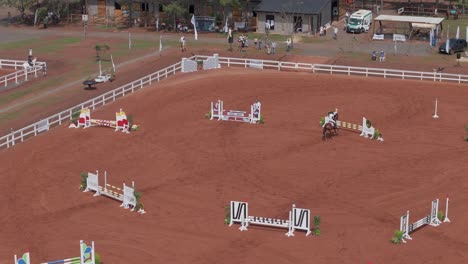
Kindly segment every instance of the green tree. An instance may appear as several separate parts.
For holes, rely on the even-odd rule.
[[[240,0],[219,0],[219,5],[221,6],[223,17],[223,24],[225,20],[226,22],[226,9],[229,8],[240,8],[241,5]]]
[[[163,8],[164,12],[168,14],[169,16],[173,18],[174,28],[175,30],[177,26],[176,23],[176,18],[179,16],[184,15],[187,10],[184,7],[181,1],[172,1],[171,3],[163,6]]]
[[[29,9],[35,4],[37,4],[37,0],[0,0],[0,6],[6,6],[10,7],[15,8],[20,12],[21,16],[21,17],[24,21],[25,15],[25,11]]]

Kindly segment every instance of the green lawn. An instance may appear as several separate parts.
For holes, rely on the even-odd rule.
[[[32,39],[27,39],[18,41],[3,43],[0,44],[0,49],[3,50],[11,50],[15,49],[28,48],[32,46],[32,45],[36,45],[41,40],[38,38],[30,38]]]

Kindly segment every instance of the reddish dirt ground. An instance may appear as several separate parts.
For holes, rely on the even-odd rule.
[[[142,90],[91,113],[92,118],[113,119],[114,112],[122,107],[142,129],[132,134],[117,133],[107,128],[69,129],[65,125],[0,153],[0,175],[5,191],[0,194],[2,231],[0,259],[6,260],[29,249],[33,263],[78,255],[78,240],[95,240],[97,251],[106,263],[366,263],[460,263],[468,258],[466,249],[467,183],[464,179],[467,168],[463,126],[467,124],[466,90],[457,85],[384,79],[237,69],[223,69],[214,71],[177,75],[149,89]],[[285,230],[251,228],[245,233],[223,224],[224,207],[231,200],[249,201],[251,215],[286,219],[292,203],[322,217],[321,237],[306,236],[301,231],[291,238],[284,237]],[[79,192],[80,171],[108,170],[108,183],[116,185],[134,180],[148,214],[141,216],[120,208],[116,201]],[[452,197],[449,216],[453,223],[445,223],[438,227],[425,227],[412,234],[413,240],[404,245],[394,245],[389,242],[394,230],[399,229],[399,217],[410,209],[412,223],[429,214],[431,199],[444,198],[448,194]],[[370,141],[346,130],[330,141],[322,142],[319,118],[335,107],[339,108],[341,120],[358,123],[364,114],[383,134],[385,142]],[[210,121],[204,118],[211,100],[224,99],[226,109],[246,110],[256,98],[261,99],[265,125]],[[439,119],[432,118],[435,97],[439,97]],[[446,210],[443,201],[438,209]]]
[[[208,49],[200,48],[196,48],[182,54],[178,49],[169,49],[164,51],[162,57],[157,54],[150,55],[146,58],[118,69],[116,81],[109,83],[110,82],[97,85],[95,90],[86,90],[81,83],[54,93],[48,96],[46,101],[38,104],[22,109],[21,119],[14,115],[15,118],[10,120],[6,117],[0,124],[0,135],[4,135],[10,132],[12,128],[16,130],[48,117],[112,90],[171,65],[181,61],[181,57],[189,57],[194,54],[203,55],[212,55],[215,53],[225,56],[242,57],[242,54],[212,48]],[[98,39],[93,39],[71,45],[65,49],[66,53],[70,55],[67,60],[63,60],[63,53],[49,54],[47,58],[48,68],[48,73],[46,78],[41,75],[37,78],[13,88],[4,91],[0,91],[0,96],[6,96],[11,93],[15,92],[19,93],[27,91],[30,87],[38,82],[46,82],[49,78],[54,78],[70,71],[73,69],[73,60],[87,58],[91,61],[95,55],[89,47],[94,43],[100,43],[105,42]],[[257,58],[298,62],[311,63],[325,63],[330,59],[323,57],[315,57],[288,55],[289,56],[280,55],[272,56],[264,55],[253,55],[249,54],[249,58]],[[29,94],[23,98],[15,100],[5,106],[10,106],[18,103],[24,100],[33,98],[38,95],[49,92],[58,87],[52,86],[47,86]],[[16,58],[21,58],[21,52],[17,51],[10,56]],[[116,58],[116,64],[125,62]],[[81,78],[77,76],[69,81],[75,81]]]

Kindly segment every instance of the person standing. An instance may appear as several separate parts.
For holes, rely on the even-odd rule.
[[[265,24],[265,33],[268,34],[269,34],[270,27],[271,27],[269,22],[267,21]]]
[[[385,60],[385,53],[386,52],[382,51],[380,53],[380,62],[384,62]]]
[[[286,42],[286,52],[289,52],[291,48],[291,38],[288,38]]]
[[[275,53],[277,44],[276,41],[273,41],[271,44],[271,51],[274,56]]]
[[[182,35],[179,41],[181,50],[181,52],[184,52],[186,50],[185,37]]]
[[[233,39],[233,35],[232,30],[230,27],[228,30],[228,35],[229,51],[231,51],[232,53],[233,47],[232,49]]]
[[[44,29],[46,29],[48,25],[49,20],[48,16],[45,16],[44,20],[43,18],[43,23]]]
[[[42,72],[43,76],[46,76],[47,74],[47,70],[46,66],[47,68],[46,64],[43,64],[42,68]]]
[[[338,32],[338,27],[335,26],[334,29],[334,33],[333,37],[336,41]]]

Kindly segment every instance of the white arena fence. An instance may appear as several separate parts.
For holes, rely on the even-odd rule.
[[[319,64],[315,64],[288,62],[243,58],[218,57],[220,66],[278,70],[285,71],[296,71],[317,73],[336,74],[371,77],[375,77],[432,81],[435,82],[449,82],[463,84],[468,83],[468,75],[463,75],[433,72],[406,71],[402,70],[359,67]],[[94,109],[107,103],[114,101],[118,98],[122,97],[153,83],[182,71],[182,63],[178,62],[161,70],[108,92],[74,107],[70,108],[52,116],[10,133],[0,138],[0,149],[9,148],[16,144],[58,125],[71,120],[73,114],[80,111],[85,108]],[[199,61],[208,59],[213,56],[196,55],[186,59]]]
[[[73,114],[80,112],[83,108],[88,108],[93,110],[99,106],[103,106],[110,102],[112,102],[119,98],[132,93],[144,87],[152,84],[168,77],[169,76],[181,71],[181,62],[176,63],[163,69],[127,84],[73,107],[20,129],[12,132],[0,138],[0,149],[9,148],[20,142],[32,137],[36,136],[42,132],[47,131],[51,128],[61,125],[65,122],[67,122],[72,119]]]
[[[319,64],[298,63],[256,59],[242,58],[219,57],[219,62],[222,66],[267,69],[286,71],[290,70],[295,71],[319,73],[351,75],[356,76],[375,77],[392,78],[408,80],[417,80],[439,82],[449,82],[463,84],[468,82],[468,75],[453,74],[437,72],[410,71],[402,70],[379,68],[373,68],[335,65]],[[199,55],[195,57],[197,60],[210,58],[208,56],[201,56]]]
[[[28,75],[33,74],[36,78],[39,72],[46,66],[46,62],[36,62],[34,66],[26,70],[23,68],[23,64],[28,62],[26,61],[10,60],[0,59],[0,69],[9,69],[13,68],[18,71],[11,73],[6,75],[0,76],[0,86],[7,86],[14,83],[17,84],[21,81],[28,81]]]

